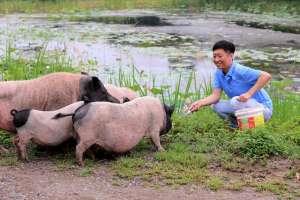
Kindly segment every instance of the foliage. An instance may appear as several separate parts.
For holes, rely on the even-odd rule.
[[[185,13],[186,11],[193,12],[198,12],[214,10],[223,11],[233,11],[246,12],[258,14],[266,14],[280,16],[300,16],[300,7],[298,1],[280,0],[270,2],[269,0],[254,0],[247,2],[240,0],[233,0],[229,1],[225,0],[213,0],[209,1],[203,0],[166,0],[162,1],[158,0],[153,0],[149,1],[143,0],[107,0],[103,1],[95,0],[28,0],[2,0],[0,3],[0,13],[26,12],[28,13],[37,12],[42,13],[49,12],[47,13],[66,12],[71,13],[81,11],[87,11],[91,9],[106,10],[142,9],[162,9],[173,10],[178,9]]]
[[[17,57],[15,53],[16,49],[13,46],[10,41],[8,41],[6,47],[5,55],[3,59],[0,60],[0,71],[2,74],[2,80],[26,80],[38,77],[39,76],[54,72],[64,71],[71,72],[78,72],[79,70],[72,67],[71,62],[67,59],[65,55],[57,54],[51,57],[46,53],[46,49],[47,45],[46,44],[39,49],[35,57],[31,59],[25,59],[21,57]]]
[[[237,136],[233,142],[232,149],[233,152],[239,155],[244,156],[255,159],[263,159],[272,156],[282,155],[283,153],[283,148],[279,145],[274,137],[274,136],[268,129],[264,128],[255,128],[257,129],[245,131],[242,133],[237,134]]]
[[[4,148],[9,148],[13,146],[12,139],[11,135],[2,131],[0,131],[0,145],[6,147]]]

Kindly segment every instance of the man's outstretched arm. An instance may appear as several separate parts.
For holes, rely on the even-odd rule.
[[[190,106],[189,111],[193,112],[196,111],[202,107],[208,105],[213,104],[217,102],[218,102],[221,97],[222,91],[221,89],[213,89],[213,91],[211,95],[205,98],[199,100],[195,102]]]

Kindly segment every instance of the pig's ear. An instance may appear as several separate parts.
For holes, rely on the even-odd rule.
[[[84,104],[86,104],[92,102],[88,96],[84,95],[83,98]]]
[[[123,103],[129,102],[131,100],[127,97],[123,97]]]
[[[175,109],[175,104],[174,104],[170,106],[170,115],[172,115]]]
[[[93,88],[95,90],[100,89],[103,93],[106,92],[107,92],[107,91],[103,84],[98,78],[99,77],[92,76],[92,79],[90,83],[92,89]]]
[[[171,116],[175,109],[175,105],[169,106],[165,104],[164,103],[164,108],[166,113],[170,116]]]
[[[89,75],[87,72],[81,71],[81,74],[84,75]]]

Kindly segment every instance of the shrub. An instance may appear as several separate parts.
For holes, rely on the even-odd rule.
[[[273,155],[282,155],[284,151],[283,147],[280,145],[278,143],[274,137],[274,134],[271,134],[269,129],[264,128],[258,128],[254,129],[250,129],[246,131],[239,133],[236,138],[232,141],[231,150],[235,153],[241,156],[249,158],[258,159],[262,159],[267,158]]]

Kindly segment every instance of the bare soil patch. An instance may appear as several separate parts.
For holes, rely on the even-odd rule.
[[[84,177],[78,176],[80,168],[77,167],[73,170],[59,171],[55,165],[50,161],[34,161],[27,163],[22,163],[17,166],[0,166],[0,200],[15,200],[28,199],[32,200],[37,199],[66,200],[70,199],[74,200],[113,199],[165,199],[224,199],[244,199],[242,200],[262,199],[269,200],[277,198],[269,193],[258,193],[249,188],[244,188],[243,191],[230,191],[226,190],[212,191],[200,185],[189,185],[177,187],[166,186],[154,188],[141,183],[135,179],[131,181],[120,179],[114,176],[108,167],[99,163],[91,176]]]

